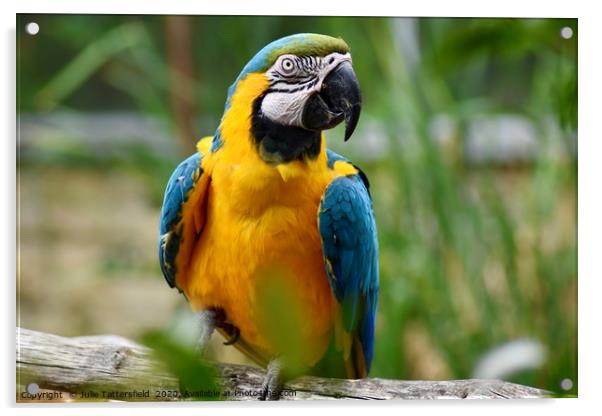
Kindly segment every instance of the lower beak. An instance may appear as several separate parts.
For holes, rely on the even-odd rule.
[[[305,128],[311,130],[324,130],[334,127],[345,119],[345,142],[350,138],[358,122],[361,110],[361,96],[359,84],[350,62],[346,61],[340,64],[327,75],[323,82],[321,91],[308,99],[303,110],[302,121]]]

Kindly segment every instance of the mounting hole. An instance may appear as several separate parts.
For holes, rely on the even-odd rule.
[[[573,383],[571,379],[570,378],[566,378],[561,381],[560,386],[563,390],[567,391],[572,389],[573,385]]]
[[[26,388],[27,393],[28,393],[31,395],[35,395],[39,390],[39,386],[35,383],[30,383]]]
[[[573,37],[573,31],[571,27],[565,26],[567,27],[563,27],[560,32],[561,37],[565,39],[569,39]]]
[[[40,29],[38,24],[34,22],[31,22],[26,25],[25,30],[29,35],[35,35],[39,32],[39,28]]]

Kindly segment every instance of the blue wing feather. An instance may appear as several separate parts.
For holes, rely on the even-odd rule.
[[[202,170],[201,166],[202,156],[200,153],[195,153],[179,164],[172,174],[168,182],[165,193],[160,219],[160,235],[158,247],[159,258],[161,269],[167,282],[171,287],[175,287],[176,283],[176,259],[180,250],[182,240],[184,224],[181,224],[183,212],[183,207],[195,185],[202,174]]]
[[[378,275],[378,246],[376,228],[366,175],[357,175],[337,177],[328,186],[322,199],[319,212],[319,225],[325,262],[330,284],[336,299],[341,304],[344,329],[358,336],[362,346],[362,351],[367,370],[369,370],[374,350],[374,326],[379,286]],[[343,157],[329,151],[329,167],[337,160],[346,161]]]

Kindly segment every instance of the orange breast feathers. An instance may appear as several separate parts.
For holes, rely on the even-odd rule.
[[[268,85],[262,74],[252,74],[240,82],[230,108],[223,118],[221,128],[223,146],[215,153],[209,152],[210,140],[206,139],[199,142],[199,150],[203,155],[203,171],[210,179],[207,192],[206,219],[202,232],[192,251],[187,271],[179,277],[178,285],[185,293],[194,310],[216,307],[223,309],[229,321],[239,329],[241,341],[267,356],[279,353],[258,324],[261,313],[258,291],[267,276],[283,279],[294,291],[295,300],[302,308],[304,320],[297,331],[307,346],[305,360],[308,365],[314,365],[325,352],[332,333],[334,300],[326,275],[317,220],[318,207],[325,189],[335,176],[356,172],[350,164],[337,162],[333,170],[327,166],[325,141],[322,137],[321,152],[314,161],[298,161],[272,166],[260,159],[250,137],[251,102]]]

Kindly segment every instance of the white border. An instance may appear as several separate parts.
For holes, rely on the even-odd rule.
[[[209,413],[224,414],[243,410],[249,414],[282,413],[305,414],[319,409],[356,414],[372,411],[389,413],[412,412],[439,414],[479,414],[504,415],[519,410],[566,415],[569,411],[589,414],[588,410],[599,409],[596,400],[599,395],[601,346],[599,324],[601,287],[600,250],[602,207],[601,199],[602,131],[600,78],[602,74],[600,58],[601,20],[594,1],[553,1],[529,2],[522,0],[509,0],[494,2],[455,0],[438,2],[425,0],[394,3],[390,0],[371,0],[367,2],[305,0],[296,2],[239,0],[235,1],[150,0],[140,1],[107,0],[95,3],[78,0],[22,0],[15,4],[2,4],[3,40],[0,44],[4,64],[0,65],[0,91],[6,92],[0,124],[4,128],[2,156],[1,181],[4,195],[0,218],[2,234],[0,252],[4,273],[3,303],[6,308],[2,322],[3,341],[0,346],[6,365],[0,380],[4,406],[10,406],[14,401],[14,335],[15,209],[15,149],[14,144],[15,124],[14,47],[15,13],[108,13],[131,14],[231,14],[372,15],[418,16],[579,17],[579,195],[579,399],[510,402],[478,402],[466,403],[442,401],[436,402],[337,403],[281,403],[265,406],[259,403],[235,404],[230,403],[178,405],[178,411],[190,414]],[[79,405],[69,408],[54,406],[22,406],[9,412],[42,412],[51,414],[80,413],[84,407]],[[111,412],[128,413],[141,410],[150,415],[164,415],[166,404],[111,407]],[[100,406],[86,407],[85,413],[98,414],[106,409]]]

